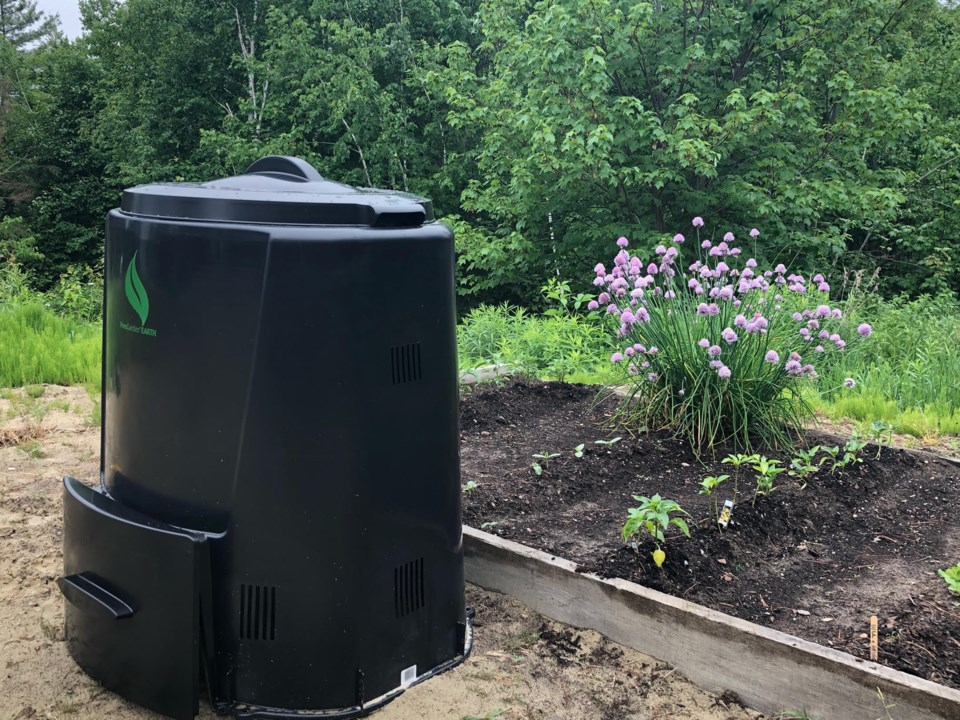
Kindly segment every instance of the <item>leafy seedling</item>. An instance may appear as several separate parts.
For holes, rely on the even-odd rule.
[[[701,488],[698,492],[705,495],[711,496],[716,488],[726,480],[729,479],[729,475],[724,474],[717,476],[707,476],[700,482]],[[715,521],[719,522],[719,512],[717,499],[714,495],[713,500],[713,513]]]
[[[660,547],[660,543],[666,543],[665,534],[672,525],[678,528],[686,537],[690,536],[689,527],[680,514],[692,517],[673,500],[662,498],[658,493],[651,497],[635,495],[632,497],[640,503],[639,507],[628,509],[628,518],[622,529],[622,535],[625,542],[631,542],[635,536],[640,536],[644,531],[652,537],[656,546],[652,556],[656,565],[661,568],[666,556],[665,551]]]
[[[818,445],[805,450],[801,449],[796,451],[796,456],[791,459],[789,475],[798,479],[801,489],[805,488],[807,484],[806,479],[816,473],[823,463],[824,459],[823,457],[819,463],[815,462],[816,457],[822,448]]]
[[[541,476],[551,460],[561,455],[558,453],[542,452],[544,453],[533,454],[532,456],[536,460],[532,463],[531,467],[537,476]]]
[[[779,461],[773,459],[769,459],[765,456],[759,456],[753,464],[752,462],[752,467],[756,473],[756,485],[752,503],[753,505],[758,495],[768,496],[775,490],[775,480],[776,476],[786,471],[786,468],[782,467]]]
[[[574,454],[576,458],[581,458],[584,456],[584,452],[585,444],[581,443],[574,449]]]
[[[938,570],[938,573],[946,583],[950,592],[960,595],[960,562],[956,565],[949,568]]]
[[[758,461],[759,457],[757,454],[747,455],[740,453],[729,455],[722,459],[721,463],[733,465],[735,469],[734,476],[734,502],[737,502],[739,491],[738,492],[740,470],[743,465],[748,465]]]
[[[598,445],[607,446],[611,446],[623,439],[619,436],[609,440],[597,440],[593,442]]]
[[[467,494],[475,490],[478,486],[477,482],[470,480],[466,484],[462,485],[462,489],[463,493]]]

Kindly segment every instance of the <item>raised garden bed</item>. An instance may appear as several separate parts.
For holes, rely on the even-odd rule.
[[[464,496],[465,523],[574,562],[579,571],[628,581],[867,660],[869,653],[869,622],[872,614],[879,618],[879,663],[950,688],[960,688],[960,610],[935,571],[960,560],[960,527],[955,520],[960,501],[960,468],[945,459],[919,452],[869,446],[861,454],[862,462],[832,472],[824,467],[804,487],[782,474],[775,492],[751,505],[748,492],[725,533],[712,527],[712,498],[698,494],[700,481],[707,475],[732,474],[730,466],[710,457],[696,458],[684,444],[660,432],[632,436],[606,425],[615,400],[596,402],[598,388],[514,380],[501,386],[481,386],[463,399],[461,418],[463,482],[477,485]],[[652,543],[629,548],[618,535],[635,494],[656,494],[676,500],[698,521],[691,526],[692,538],[668,537],[666,562],[659,570],[651,560]],[[561,453],[535,475],[533,454]],[[842,445],[845,438],[815,437],[816,442]],[[596,445],[594,440],[623,437],[613,445]],[[572,451],[582,443],[585,451],[579,459]],[[741,484],[750,488],[750,473],[745,471]]]

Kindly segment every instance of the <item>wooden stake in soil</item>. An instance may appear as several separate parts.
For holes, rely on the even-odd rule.
[[[870,617],[870,660],[876,662],[878,659],[878,619],[876,615]]]

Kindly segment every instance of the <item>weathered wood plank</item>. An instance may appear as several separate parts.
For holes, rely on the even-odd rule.
[[[884,720],[888,717],[877,690],[881,692],[895,720],[960,720],[960,692],[778,631],[773,630],[622,580],[605,580],[577,573],[573,563],[472,528],[464,527],[465,579],[484,588],[509,594],[543,615],[576,627],[593,629],[614,640],[672,665],[698,685],[712,691],[732,690],[750,707],[768,714],[805,709],[811,716],[831,720]]]

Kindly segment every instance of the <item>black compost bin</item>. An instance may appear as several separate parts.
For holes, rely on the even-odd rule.
[[[353,717],[375,709],[410,685],[462,662],[470,647],[462,562],[452,233],[434,220],[430,202],[405,194],[358,189],[325,180],[303,160],[268,156],[239,176],[206,183],[155,184],[129,189],[107,219],[103,367],[103,436],[100,488],[65,479],[64,550],[67,643],[76,662],[105,686],[148,708],[184,720],[196,715],[201,682],[217,710],[241,717]]]

